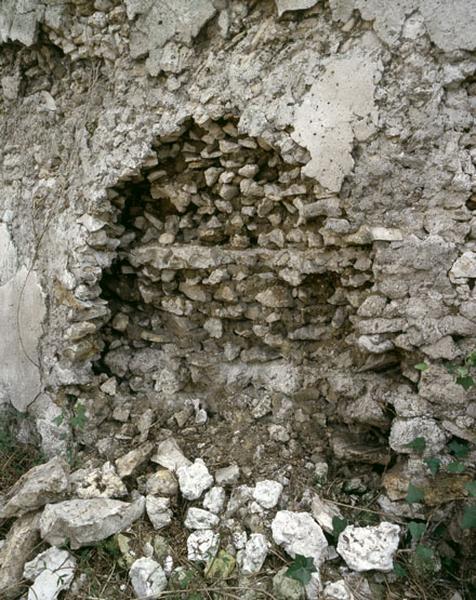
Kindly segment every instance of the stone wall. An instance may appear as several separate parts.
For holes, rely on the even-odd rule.
[[[312,431],[325,422],[333,451],[345,456],[340,437],[330,429],[374,437],[384,463],[389,444],[395,452],[405,452],[403,443],[423,421],[440,449],[451,436],[475,441],[476,398],[472,389],[465,394],[443,367],[445,361],[461,362],[473,348],[476,333],[474,179],[474,117],[475,105],[474,6],[463,1],[409,0],[395,4],[354,0],[184,1],[160,4],[146,0],[107,0],[63,2],[9,0],[0,6],[1,147],[0,264],[1,401],[33,416],[45,453],[54,454],[71,443],[69,425],[57,417],[86,405],[89,425],[74,441],[85,445],[137,434],[137,415],[149,410],[163,420],[193,405],[236,424],[245,416],[268,417],[266,427],[292,437],[295,427]],[[433,366],[420,375],[413,366],[424,360]]]

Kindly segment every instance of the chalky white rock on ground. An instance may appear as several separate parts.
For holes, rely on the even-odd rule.
[[[201,459],[196,459],[194,463],[188,466],[183,466],[177,469],[177,473],[180,490],[183,496],[188,500],[197,500],[202,494],[205,491],[213,485],[213,478],[210,474],[203,460]]]
[[[270,545],[268,541],[264,535],[257,533],[253,533],[246,543],[244,549],[240,551],[237,556],[237,560],[240,567],[241,572],[246,575],[250,575],[258,573],[261,569],[267,556]]]
[[[205,494],[203,502],[203,507],[211,512],[215,514],[219,514],[223,511],[226,498],[226,496],[224,488],[219,486],[214,486]]]
[[[72,582],[76,567],[76,560],[68,551],[52,547],[37,556],[31,561],[25,564],[23,575],[29,581],[33,581],[33,585],[29,588],[27,600],[56,600],[61,591],[68,589]]]
[[[425,454],[433,454],[439,452],[445,446],[448,435],[442,430],[434,419],[421,417],[416,417],[407,419],[397,418],[393,421],[390,433],[389,440],[390,447],[395,451],[399,453],[410,453],[414,452],[409,445],[416,437],[423,437],[426,443]]]
[[[133,563],[129,571],[129,575],[136,597],[142,600],[146,598],[151,600],[159,598],[161,594],[167,586],[167,579],[165,573],[159,563],[150,558],[140,558]]]
[[[399,544],[399,538],[400,528],[398,525],[384,521],[377,526],[361,527],[356,527],[352,525],[347,526],[339,536],[337,547],[337,551],[345,561],[348,567],[358,572],[373,570],[388,572],[393,569],[393,556],[397,549]]]
[[[67,464],[63,459],[56,457],[46,463],[32,468],[19,479],[3,498],[0,497],[0,518],[9,518],[15,516],[19,516],[60,498],[66,491],[68,484],[69,469]]]
[[[281,495],[283,489],[283,485],[277,481],[269,480],[264,480],[256,483],[253,493],[253,497],[263,508],[268,509],[274,508],[277,504]]]
[[[202,530],[211,529],[217,526],[219,522],[219,518],[214,514],[206,510],[195,507],[190,507],[187,512],[184,522],[185,527],[189,529]]]
[[[121,478],[128,477],[146,461],[147,461],[153,452],[154,446],[151,442],[147,442],[118,458],[115,462],[116,468],[118,473]]]
[[[284,510],[277,513],[272,523],[271,527],[274,540],[276,544],[283,546],[284,550],[293,558],[298,554],[306,557],[313,558],[317,568],[327,557],[327,552],[328,544],[320,526],[315,521],[309,513],[299,512],[295,512]]]
[[[134,521],[141,517],[144,511],[145,501],[143,497],[139,497],[134,503],[128,503],[117,500],[98,498],[83,500],[76,499],[48,505],[46,506],[40,519],[40,529],[41,537],[52,545],[62,545],[69,539],[72,549],[100,541],[118,532],[128,528]]]
[[[330,583],[325,586],[324,591],[323,598],[326,600],[354,600],[354,596],[349,589],[343,579]]]
[[[167,526],[171,523],[173,515],[172,510],[170,510],[170,499],[167,497],[157,497],[152,495],[148,495],[145,502],[147,514],[154,528],[158,530]]]
[[[188,537],[187,542],[188,559],[192,561],[208,561],[209,559],[214,557],[218,550],[219,544],[219,535],[211,530],[199,530],[194,532]]]

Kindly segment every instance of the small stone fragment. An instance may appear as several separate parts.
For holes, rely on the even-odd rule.
[[[146,493],[159,496],[175,496],[178,492],[178,482],[174,474],[169,469],[160,469],[148,477],[146,483]]]
[[[211,530],[199,530],[194,532],[188,537],[187,541],[188,559],[192,561],[208,561],[216,555],[219,545],[219,535]]]
[[[335,504],[330,501],[323,500],[316,495],[313,496],[311,507],[312,515],[325,532],[332,534],[334,529],[333,522],[334,517],[343,518],[342,514]]]
[[[265,536],[259,533],[253,533],[246,543],[244,549],[238,552],[237,558],[240,569],[243,574],[248,575],[257,574],[261,569],[267,556],[270,544],[269,543]]]
[[[215,473],[215,479],[217,484],[221,486],[231,485],[235,483],[239,480],[240,474],[240,470],[238,465],[234,464],[229,466],[218,469]]]
[[[197,500],[202,494],[205,491],[213,485],[213,478],[210,474],[203,460],[198,458],[194,463],[189,466],[183,466],[177,469],[177,473],[180,490],[183,496],[188,500]]]
[[[219,518],[214,514],[206,510],[195,507],[190,507],[187,511],[186,516],[184,522],[185,527],[189,529],[196,530],[200,530],[211,529],[217,526],[219,522]]]
[[[169,438],[159,443],[156,454],[150,460],[175,473],[181,467],[190,465],[191,463],[184,455],[178,444],[174,438]]]
[[[137,598],[142,599],[146,598],[151,599],[158,599],[167,586],[167,578],[161,566],[157,562],[150,558],[140,558],[133,563],[129,571],[129,575],[134,592]]]
[[[293,11],[309,9],[310,8],[317,4],[318,0],[275,0],[278,12],[279,18],[283,14],[288,11]]]
[[[219,514],[223,511],[226,498],[226,496],[224,488],[219,486],[214,486],[205,494],[203,502],[203,507],[211,512],[215,514]]]
[[[52,547],[38,555],[31,561],[25,564],[23,575],[28,581],[33,581],[33,585],[29,588],[28,595],[28,600],[56,600],[61,592],[69,588],[73,580],[76,567],[76,560],[68,551]]]
[[[148,495],[145,502],[146,510],[148,516],[152,524],[156,530],[162,529],[171,523],[173,515],[172,510],[170,510],[170,499],[166,497],[159,497],[151,495]]]
[[[115,461],[116,468],[118,473],[121,478],[127,477],[131,475],[142,465],[149,459],[153,451],[154,447],[151,442],[147,442],[137,448],[132,450]]]
[[[278,502],[283,489],[282,484],[276,481],[270,480],[264,480],[256,483],[253,493],[253,497],[263,508],[268,509],[274,508]]]
[[[357,527],[350,525],[340,534],[337,546],[337,551],[345,561],[349,568],[359,572],[371,570],[376,570],[386,572],[393,570],[393,556],[397,549],[399,544],[399,538],[400,528],[398,525],[384,521],[377,526]]]

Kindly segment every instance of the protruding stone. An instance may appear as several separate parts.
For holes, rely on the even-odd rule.
[[[74,577],[76,566],[76,560],[68,551],[52,547],[38,555],[31,561],[25,564],[23,575],[28,581],[33,581],[33,585],[29,588],[28,595],[28,600],[56,600],[62,591],[69,589]]]
[[[267,556],[270,545],[265,536],[259,533],[253,533],[247,541],[243,550],[238,553],[237,558],[241,572],[246,575],[251,575],[259,573]]]
[[[169,507],[170,507],[170,499],[166,497],[159,497],[151,495],[148,495],[145,502],[147,514],[152,524],[156,530],[162,529],[170,524],[172,520],[173,514]]]
[[[253,497],[263,508],[268,509],[274,508],[278,502],[283,489],[282,484],[276,481],[270,480],[264,480],[256,483],[253,493]]]
[[[192,561],[208,561],[216,555],[219,545],[219,535],[211,530],[199,530],[194,532],[188,537],[187,541],[188,559]]]
[[[214,514],[206,510],[195,507],[190,507],[187,511],[185,519],[184,524],[188,529],[197,530],[211,529],[217,526],[219,522],[219,518]]]

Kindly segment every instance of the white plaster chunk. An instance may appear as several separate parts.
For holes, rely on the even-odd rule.
[[[182,466],[177,470],[177,474],[179,483],[179,487],[182,494],[187,500],[197,500],[202,494],[205,491],[213,485],[213,477],[209,472],[203,460],[198,458],[194,463],[189,466]]]
[[[263,508],[268,509],[274,508],[277,504],[281,495],[283,489],[283,485],[277,481],[269,480],[264,480],[256,483],[253,493],[253,497]]]
[[[162,529],[170,524],[172,520],[173,514],[170,508],[170,498],[164,497],[157,497],[152,495],[148,495],[145,502],[146,510],[148,516],[155,530]]]
[[[186,516],[184,522],[185,527],[192,530],[200,530],[211,529],[217,526],[219,522],[219,518],[214,514],[206,510],[200,508],[194,507],[190,507],[187,511]]]
[[[339,536],[337,547],[337,551],[345,561],[348,567],[358,572],[372,570],[376,570],[386,572],[393,570],[393,556],[397,549],[399,544],[400,526],[385,521],[376,526],[362,527],[348,526]]]
[[[61,592],[68,589],[72,583],[76,567],[76,560],[70,553],[65,550],[61,550],[55,547],[52,547],[38,555],[31,561],[26,563],[24,568],[23,575],[26,580],[33,581],[33,585],[29,588],[27,600],[56,600]]]
[[[220,486],[214,486],[205,494],[203,502],[203,507],[207,510],[215,514],[218,514],[222,512],[224,508],[226,498],[226,494],[224,488]]]
[[[389,438],[389,445],[395,452],[409,454],[413,452],[412,448],[408,446],[415,438],[420,437],[424,438],[426,443],[425,454],[433,454],[439,452],[445,445],[447,440],[447,436],[434,419],[421,417],[406,419],[397,418],[393,420]]]
[[[328,544],[320,526],[315,521],[310,514],[306,513],[294,512],[285,510],[277,513],[271,525],[272,532],[275,543],[283,546],[284,550],[293,558],[298,554],[306,557],[313,558],[314,562],[317,568],[326,559]]]
[[[143,514],[145,502],[143,497],[139,497],[134,503],[128,503],[117,500],[98,498],[83,500],[70,500],[46,506],[40,519],[40,529],[41,537],[52,545],[62,545],[69,539],[72,550],[83,546],[100,541],[127,528]]]
[[[115,462],[116,468],[118,473],[121,478],[128,477],[144,463],[148,460],[153,451],[154,447],[151,442],[147,442],[118,458]]]
[[[167,579],[165,573],[159,563],[150,558],[143,557],[135,561],[131,566],[129,573],[130,580],[136,597],[142,599],[147,598],[151,599],[158,598],[167,586]]]
[[[215,472],[215,481],[220,485],[231,485],[237,482],[240,477],[240,467],[237,465],[230,465],[230,466],[219,469]]]
[[[452,267],[450,271],[450,275],[453,279],[462,278],[476,278],[476,253],[472,252],[464,252],[455,262]]]
[[[0,400],[10,402],[19,412],[25,412],[28,406],[38,394],[41,388],[39,368],[38,345],[42,332],[42,322],[46,311],[43,295],[37,275],[35,271],[28,273],[27,267],[23,267],[13,276],[0,287],[0,338],[2,342],[0,346],[0,363],[1,367],[0,378]],[[11,265],[4,268],[9,278],[11,274]]]
[[[278,12],[278,17],[288,11],[305,10],[310,8],[316,5],[319,0],[275,0]]]
[[[174,438],[169,438],[159,443],[156,454],[150,460],[175,473],[180,467],[187,466],[191,464],[191,463],[184,455],[178,444]]]
[[[18,480],[5,496],[0,497],[0,518],[7,518],[16,517],[41,507],[48,503],[59,499],[66,491],[68,486],[69,468],[62,458],[54,457],[49,462],[32,468]]]
[[[349,50],[345,55],[329,60],[323,73],[314,83],[295,112],[293,139],[311,153],[311,159],[302,171],[305,175],[316,178],[324,187],[334,192],[338,192],[345,176],[351,172],[354,162],[351,153],[354,136],[361,141],[368,138],[375,129],[377,121],[377,110],[374,100],[375,85],[380,78],[381,65],[369,48],[366,52],[364,42],[360,48]],[[359,77],[355,77],[355,73],[359,73]]]
[[[113,466],[110,462],[106,462],[100,468],[90,469],[81,469],[76,471],[71,475],[70,482],[75,496],[81,499],[86,499],[98,497],[111,498],[121,498],[128,494],[127,488],[121,479],[117,474]]]
[[[192,561],[207,561],[214,557],[218,550],[219,544],[219,535],[211,530],[199,530],[194,532],[188,537],[187,542],[188,559]]]
[[[255,533],[250,536],[245,545],[244,549],[238,552],[237,559],[241,572],[246,575],[258,574],[261,569],[267,556],[270,545],[266,537],[259,533]]]

